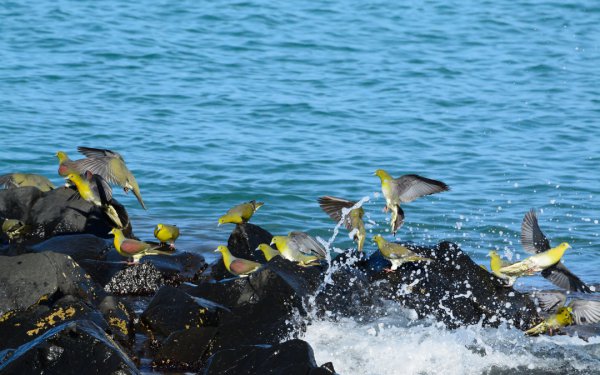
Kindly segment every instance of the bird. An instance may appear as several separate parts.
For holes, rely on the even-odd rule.
[[[432,259],[420,256],[401,244],[394,243],[386,241],[381,235],[374,235],[373,240],[377,245],[383,257],[390,261],[393,265],[388,269],[384,269],[385,272],[393,272],[401,265],[408,262],[427,261],[425,262],[433,261]]]
[[[121,186],[126,193],[131,190],[136,197],[141,206],[146,209],[144,202],[143,202],[139,186],[134,176],[126,165],[123,157],[117,152],[110,150],[78,146],[77,150],[87,158],[78,160],[75,163],[80,172],[89,170],[94,174],[102,176],[108,183]]]
[[[388,209],[392,211],[391,224],[391,230],[394,235],[404,222],[404,213],[400,206],[401,203],[407,203],[424,196],[442,192],[450,189],[448,185],[440,181],[427,178],[414,174],[403,175],[398,178],[393,178],[389,173],[382,169],[377,169],[374,174],[379,177],[381,181],[382,192],[386,200],[386,205],[384,209],[387,213]]]
[[[246,277],[260,268],[261,264],[256,262],[240,258],[233,256],[227,247],[223,245],[219,245],[214,252],[219,252],[222,254],[223,262],[227,270],[232,274],[236,276],[242,277]]]
[[[559,292],[537,292],[532,295],[537,301],[538,305],[542,311],[552,313],[540,323],[525,332],[528,335],[539,335],[547,332],[551,335],[563,327],[574,324],[578,325],[589,324],[600,322],[600,301],[596,301],[580,299],[573,299],[566,305],[567,298],[566,294]]]
[[[176,239],[178,238],[180,233],[179,229],[176,225],[172,225],[164,224],[159,223],[154,230],[154,236],[163,244],[169,242],[172,249],[175,248],[174,244]]]
[[[274,249],[267,244],[265,243],[261,243],[263,244],[259,244],[256,250],[261,250],[267,262],[271,260],[273,258],[277,256],[281,256],[278,250]]]
[[[71,173],[67,175],[66,179],[72,182],[76,187],[80,197],[96,206],[101,207],[107,215],[118,228],[123,228],[123,225],[116,210],[110,203],[112,196],[112,190],[105,180],[100,176],[87,171],[84,178],[80,175],[76,173]]]
[[[0,185],[3,185],[6,189],[30,186],[37,187],[40,191],[45,192],[55,189],[54,184],[47,178],[43,176],[35,174],[21,173],[11,173],[0,176]]]
[[[80,165],[80,161],[84,159],[74,161],[70,159],[66,153],[62,151],[59,151],[55,154],[59,161],[58,173],[61,177],[65,177],[71,173],[80,174],[84,173],[86,171],[82,171]]]
[[[143,256],[152,255],[171,255],[172,252],[158,250],[158,246],[156,245],[133,239],[129,239],[125,237],[121,229],[113,228],[109,233],[114,235],[114,245],[118,253],[122,256],[130,258],[133,258],[133,262],[127,264],[136,264]]]
[[[344,224],[348,230],[353,234],[353,238],[357,243],[358,251],[361,252],[363,251],[364,242],[366,238],[366,231],[363,219],[364,211],[362,207],[352,209],[357,203],[357,202],[331,196],[318,197],[318,201],[320,206],[334,221],[339,222],[344,218]]]
[[[528,252],[533,254],[546,252],[552,248],[549,241],[539,227],[536,211],[532,209],[525,214],[521,227],[521,243],[523,248]],[[563,263],[560,261],[546,268],[542,271],[541,275],[556,285],[566,290],[587,293],[591,293],[594,291],[567,268]]]
[[[326,249],[311,236],[303,232],[293,231],[288,234],[288,236],[275,236],[272,238],[271,245],[275,244],[282,257],[288,260],[296,262],[303,266],[317,264],[322,259],[326,258]]]
[[[1,227],[1,233],[5,233],[9,240],[9,242],[27,233],[30,229],[30,227],[20,220],[16,219],[3,219]]]
[[[218,225],[229,223],[240,224],[248,222],[253,215],[258,209],[265,204],[262,202],[257,202],[254,200],[234,206],[231,208],[222,216],[218,219]]]
[[[493,250],[488,253],[488,255],[490,258],[490,269],[493,274],[504,282],[507,287],[509,287],[513,285],[517,278],[513,276],[509,276],[502,273],[500,271],[501,268],[510,265],[509,263],[501,259],[501,258],[496,251]]]
[[[558,263],[566,250],[570,248],[570,244],[564,242],[555,247],[541,253],[538,253],[519,262],[517,262],[507,266],[501,267],[498,272],[502,273],[508,276],[521,276],[525,275],[529,276],[542,271]]]

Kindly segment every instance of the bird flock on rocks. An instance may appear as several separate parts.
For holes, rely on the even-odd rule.
[[[114,226],[110,232],[114,237],[114,245],[118,253],[129,260],[127,264],[136,264],[143,256],[160,254],[171,255],[175,249],[174,243],[181,233],[176,225],[158,224],[153,232],[159,243],[141,241],[125,237],[123,232],[124,222],[112,204],[112,185],[119,185],[126,193],[132,191],[142,207],[146,209],[138,183],[119,153],[106,149],[78,147],[78,151],[86,157],[73,161],[62,150],[56,153],[59,163],[58,174],[66,179],[66,186],[75,186],[79,197],[102,209]],[[568,292],[593,293],[594,289],[587,285],[560,261],[570,246],[566,241],[553,248],[540,228],[536,213],[533,209],[525,214],[521,227],[521,245],[531,256],[519,262],[510,263],[502,259],[496,251],[490,251],[490,273],[507,287],[512,286],[518,277],[529,276],[539,273],[551,282]],[[542,322],[527,331],[528,335],[557,332],[562,327],[574,324],[588,324],[600,322],[600,301],[573,299],[566,305],[567,295],[562,292],[534,292],[532,296],[542,311],[549,314]],[[383,169],[377,169],[374,174],[379,177],[385,202],[384,212],[391,212],[391,232],[394,236],[406,220],[401,205],[425,196],[450,190],[449,186],[442,182],[414,174],[408,174],[395,178]],[[270,244],[262,243],[257,247],[268,261],[278,256],[293,262],[302,267],[320,265],[327,259],[328,251],[320,242],[308,234],[300,231],[293,231],[285,235],[273,236]],[[324,212],[336,222],[344,225],[356,243],[358,252],[363,252],[367,234],[363,220],[364,210],[359,202],[331,196],[318,197],[318,203]],[[435,260],[420,256],[402,244],[387,241],[382,235],[376,234],[372,239],[383,257],[391,262],[391,267],[383,271],[395,272],[404,262],[434,262]],[[0,176],[0,185],[8,189],[29,186],[34,186],[44,192],[57,188],[45,177],[35,174],[11,173]],[[246,277],[260,268],[262,264],[251,260],[235,257],[226,246],[220,244],[215,251],[221,254],[225,268],[234,276]],[[218,225],[247,223],[264,203],[252,200],[233,207],[218,219]],[[20,220],[3,218],[1,229],[11,241],[26,232],[28,226]]]

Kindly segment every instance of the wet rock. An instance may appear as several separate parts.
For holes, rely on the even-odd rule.
[[[31,247],[31,251],[36,253],[47,252],[53,252],[68,255],[77,262],[87,259],[98,260],[105,260],[109,252],[114,249],[111,240],[99,237],[92,234],[75,234],[71,235],[62,235],[53,237],[40,243],[36,244]]]
[[[309,344],[301,340],[295,339],[280,344],[276,344],[269,346],[242,346],[234,349],[224,350],[215,353],[209,360],[203,375],[232,375],[243,374],[247,375],[258,374],[304,375],[311,374],[331,374],[328,369],[317,367],[313,351]]]
[[[433,248],[419,247],[408,245],[413,251],[435,260],[430,262],[407,263],[398,268],[396,272],[386,273],[379,270],[377,265],[387,262],[378,252],[371,257],[367,270],[373,280],[384,280],[376,285],[386,298],[398,300],[406,307],[414,309],[421,316],[432,315],[450,327],[456,327],[466,324],[477,324],[482,321],[484,325],[497,326],[503,322],[507,322],[519,328],[528,328],[535,320],[539,319],[534,304],[527,296],[504,286],[492,275],[475,263],[453,243],[443,242]]]
[[[106,292],[118,295],[150,295],[155,293],[164,283],[164,279],[160,271],[151,263],[138,263],[121,270],[116,273],[104,287]]]
[[[110,339],[102,329],[92,322],[83,320],[65,323],[50,330],[34,340],[16,349],[0,353],[0,373],[5,374],[122,374],[140,374],[135,365],[121,348]]]
[[[189,252],[177,252],[172,255],[161,255],[142,258],[141,263],[150,262],[160,271],[164,278],[166,283],[173,285],[177,285],[183,282],[187,282],[196,281],[207,266],[203,256]]]
[[[228,248],[234,256],[263,263],[266,262],[261,252],[256,250],[259,244],[264,243],[270,243],[272,238],[272,234],[258,226],[248,223],[236,225],[228,240]],[[210,275],[214,280],[220,280],[228,278],[232,276],[225,268],[222,261],[219,259],[211,264]]]
[[[85,300],[96,301],[101,292],[86,273],[68,256],[49,252],[35,254],[25,254],[12,257],[0,256],[0,300],[0,315],[11,310],[24,309],[42,300],[59,293],[63,295],[73,295]],[[12,191],[17,189],[5,190]]]
[[[101,209],[78,197],[74,189],[61,187],[44,193],[33,186],[0,191],[0,217],[14,218],[22,221],[34,229],[26,238],[31,241],[41,241],[50,237],[62,234],[79,233],[89,233],[100,237],[109,238],[108,233],[112,227],[111,221]],[[126,225],[124,232],[128,238],[132,236],[131,226],[128,219],[126,209],[113,199],[113,205]]]
[[[204,299],[192,296],[172,286],[163,286],[155,295],[146,309],[141,316],[142,322],[153,332],[158,335],[167,336],[174,332],[194,327],[198,328],[203,327],[213,327],[217,325],[219,313],[223,311],[227,311],[223,307]]]
[[[11,311],[0,317],[0,335],[3,339],[0,342],[0,350],[11,348],[16,348],[54,328],[58,325],[68,321],[79,320],[88,320],[92,321],[104,330],[109,328],[101,313],[88,304],[72,296],[65,296],[56,301],[44,301],[25,310],[19,311]]]
[[[128,348],[131,348],[135,341],[134,320],[136,316],[132,308],[124,301],[120,300],[116,297],[112,296],[106,296],[99,304],[98,308],[108,325],[109,330],[111,334],[119,343]]]
[[[161,345],[160,349],[156,355],[153,362],[153,367],[172,370],[187,371],[199,370],[211,351],[212,341],[217,331],[216,327],[191,327],[191,328],[178,331],[171,333]]]

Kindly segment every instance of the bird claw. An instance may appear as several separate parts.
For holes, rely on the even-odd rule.
[[[390,268],[385,268],[382,270],[386,273],[391,273],[395,271]]]
[[[172,242],[170,245],[169,243],[169,247],[171,250],[175,250],[176,249],[174,244]]]
[[[389,209],[387,206],[384,206],[383,210],[381,210],[385,213],[387,213]]]

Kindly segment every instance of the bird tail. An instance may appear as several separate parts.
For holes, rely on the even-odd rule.
[[[115,209],[112,205],[106,205],[105,208],[105,212],[107,215],[115,225],[119,228],[123,228],[123,225],[116,210]]]
[[[410,256],[403,259],[406,262],[415,262],[422,261],[429,262],[433,261],[433,259],[424,257],[416,256]]]
[[[158,248],[153,248],[146,250],[144,253],[144,255],[173,255],[174,251],[168,251],[158,250]]]
[[[547,330],[547,325],[545,321],[544,321],[530,329],[525,332],[526,335],[531,336],[536,336],[545,333]]]
[[[404,218],[405,216],[403,211],[399,205],[396,206],[396,211],[395,220],[393,220],[392,225],[392,232],[395,237],[396,233],[404,223]]]
[[[133,190],[133,193],[136,197],[138,201],[145,210],[147,209],[142,199],[140,191],[138,187],[133,187],[132,192]]]

